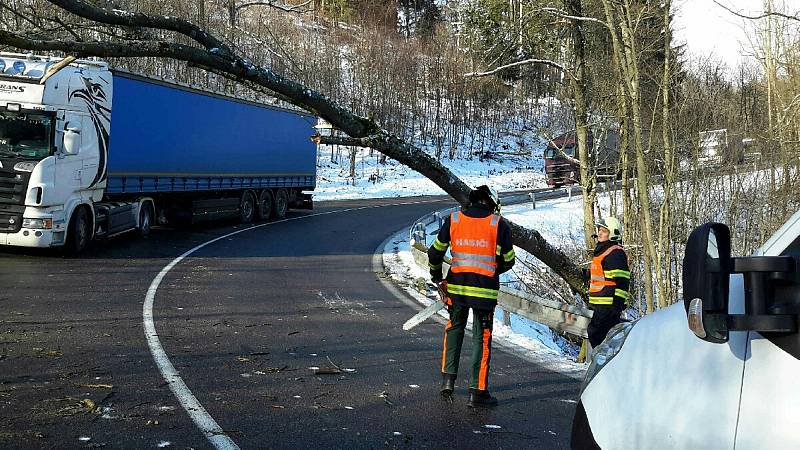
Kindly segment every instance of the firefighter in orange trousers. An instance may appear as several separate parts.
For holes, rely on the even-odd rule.
[[[499,275],[511,269],[515,261],[510,225],[500,217],[500,202],[497,192],[484,184],[470,192],[470,205],[467,209],[453,213],[446,219],[428,253],[431,278],[447,295],[450,320],[445,328],[441,367],[442,379],[441,396],[451,401],[458,372],[460,354],[469,312],[473,311],[472,341],[473,345],[468,407],[495,407],[498,400],[488,392],[488,383],[494,310],[496,306],[499,289]],[[451,254],[451,265],[446,281],[442,281],[442,262],[449,247]]]
[[[613,217],[608,217],[596,222],[598,242],[594,250],[591,266],[589,273],[590,279],[588,294],[589,308],[593,310],[593,316],[587,330],[588,337],[592,348],[596,348],[605,338],[610,329],[620,322],[620,315],[630,297],[629,292],[630,273],[626,254],[622,247],[622,225],[619,220]]]

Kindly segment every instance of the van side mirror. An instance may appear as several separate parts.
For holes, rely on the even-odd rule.
[[[688,239],[684,258],[682,275],[685,306],[690,328],[699,338],[716,343],[728,342],[729,331],[727,326],[729,282],[731,270],[730,230],[726,225],[718,223],[707,223],[694,229]]]
[[[731,240],[729,227],[718,223],[708,223],[694,229],[688,238],[683,264],[684,305],[686,309],[689,328],[701,339],[715,343],[723,343],[728,341],[730,331],[757,331],[762,334],[797,334],[800,314],[800,299],[795,295],[800,284],[797,261],[792,256],[763,256],[731,258],[730,250]],[[743,273],[744,314],[728,314],[730,273]]]
[[[77,155],[79,152],[82,144],[81,135],[81,130],[79,126],[75,126],[66,128],[63,134],[63,147],[65,155]]]

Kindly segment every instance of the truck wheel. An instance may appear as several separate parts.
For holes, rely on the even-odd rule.
[[[258,221],[259,220],[268,220],[272,213],[274,203],[272,193],[267,189],[265,189],[260,192],[258,204],[256,211]]]
[[[253,194],[250,190],[243,193],[242,198],[240,204],[240,221],[245,224],[250,223],[253,221],[255,214],[255,199]]]
[[[284,218],[288,211],[288,192],[284,189],[280,189],[276,191],[275,200],[274,217],[280,219]]]
[[[153,215],[152,205],[149,203],[144,203],[141,207],[139,214],[139,223],[138,232],[141,237],[145,237],[149,236],[151,229],[154,213]]]
[[[88,245],[91,238],[91,231],[89,218],[85,207],[78,207],[73,214],[69,224],[67,235],[66,252],[67,256],[75,256],[81,253]]]

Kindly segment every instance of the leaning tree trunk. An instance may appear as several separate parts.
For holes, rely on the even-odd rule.
[[[644,263],[645,295],[647,303],[647,313],[654,312],[654,296],[653,263],[656,251],[652,227],[651,207],[649,195],[648,170],[642,139],[643,129],[641,113],[641,105],[638,62],[638,56],[635,39],[630,8],[625,8],[624,17],[620,22],[624,46],[624,61],[623,68],[626,72],[626,88],[628,89],[631,102],[633,140],[636,158],[636,170],[637,192],[639,203],[641,227],[643,232],[642,239],[643,257]]]
[[[664,66],[661,89],[662,105],[662,116],[661,120],[662,142],[664,154],[663,201],[660,209],[659,232],[659,250],[656,254],[656,265],[658,270],[662,275],[658,280],[658,307],[663,308],[672,303],[673,295],[671,282],[672,274],[670,239],[670,232],[673,228],[671,209],[672,191],[675,174],[675,159],[670,138],[670,117],[671,60],[671,23],[670,14],[671,0],[665,0],[663,7],[664,11],[663,19],[664,33]]]
[[[588,101],[585,68],[585,39],[582,20],[572,19],[572,43],[575,65],[570,83],[573,93],[576,134],[580,165],[580,183],[582,190],[584,237],[587,255],[591,252],[594,247],[595,222],[594,211],[595,196],[594,163],[593,153],[589,146],[588,131]],[[567,13],[574,17],[582,17],[581,0],[564,0]]]
[[[622,175],[621,184],[623,211],[623,225],[629,229],[628,236],[632,235],[632,225],[634,221],[633,201],[631,195],[631,177],[632,173],[630,152],[632,135],[630,119],[631,115],[631,103],[625,84],[624,54],[619,29],[613,26],[618,20],[609,0],[603,0],[603,6],[612,41],[612,59],[615,71],[615,76],[617,80],[617,93],[616,97],[617,107],[617,116],[619,120],[620,146],[620,161],[622,168]]]

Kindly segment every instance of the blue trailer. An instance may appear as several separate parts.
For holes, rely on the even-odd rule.
[[[289,188],[312,191],[315,187],[316,147],[309,138],[317,119],[311,115],[231,98],[153,80],[114,70],[114,100],[110,131],[107,194],[182,192],[252,188]]]
[[[77,254],[95,237],[105,237],[133,230],[147,235],[153,223],[187,224],[227,217],[238,217],[243,223],[284,217],[290,207],[310,209],[316,180],[316,145],[309,139],[318,120],[307,113],[248,101],[112,69],[100,61],[78,61],[59,66],[54,59],[15,54],[0,54],[0,149],[0,244],[33,247],[65,246]]]
[[[186,223],[240,215],[244,222],[249,222],[251,208],[256,219],[283,218],[289,207],[312,209],[311,195],[303,191],[313,191],[316,180],[316,146],[309,138],[318,119],[309,114],[224,96],[119,71],[112,71],[114,96],[109,138],[107,199],[124,199],[143,194],[154,196],[163,207],[161,220]]]

